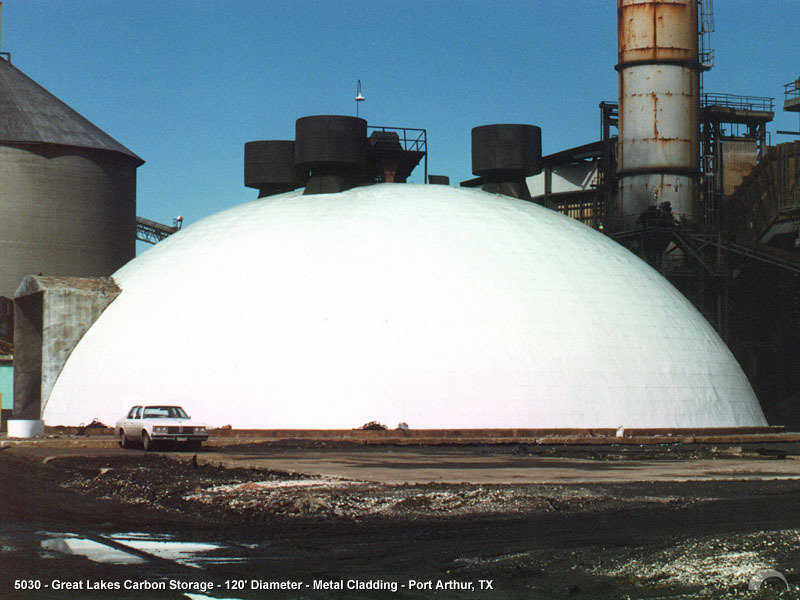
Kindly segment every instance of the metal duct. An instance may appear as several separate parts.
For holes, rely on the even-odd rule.
[[[618,0],[618,47],[619,97],[619,135],[618,168],[620,197],[617,215],[623,228],[634,227],[639,216],[650,207],[669,202],[675,217],[687,220],[695,219],[695,181],[699,173],[698,110],[699,78],[697,0]]]
[[[483,190],[530,200],[530,195],[524,178],[541,172],[541,129],[537,126],[522,124],[494,124],[472,128],[472,172],[484,179],[481,186]]]

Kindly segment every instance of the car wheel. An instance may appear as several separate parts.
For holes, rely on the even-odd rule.
[[[124,431],[123,429],[120,429],[119,438],[119,444],[121,448],[125,449],[129,448],[129,444]]]
[[[144,430],[142,433],[142,446],[145,451],[151,451],[154,447],[154,443],[150,437]]]
[[[200,449],[201,447],[202,442],[200,441],[188,441],[185,445],[185,449],[189,451],[196,451]]]

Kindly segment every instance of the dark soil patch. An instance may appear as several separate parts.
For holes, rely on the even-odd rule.
[[[7,592],[12,578],[65,576],[120,577],[131,575],[132,567],[99,565],[78,557],[43,558],[36,541],[39,530],[100,534],[124,531],[162,533],[235,546],[248,556],[247,562],[205,569],[201,575],[222,581],[231,577],[270,579],[361,578],[494,580],[494,592],[481,594],[452,591],[435,594],[440,598],[608,599],[613,598],[747,598],[745,589],[748,572],[763,560],[782,570],[797,584],[800,561],[794,541],[800,538],[800,481],[676,482],[588,485],[368,485],[253,488],[216,495],[208,489],[251,482],[296,482],[311,479],[303,475],[247,469],[229,469],[144,454],[56,459],[44,464],[0,452],[0,532],[11,551],[0,550],[0,596]],[[431,598],[431,594],[402,592],[395,594],[352,594],[356,598]],[[269,593],[268,598],[340,598],[342,594],[318,592],[304,596]],[[696,573],[681,572],[685,557],[697,557]],[[265,597],[265,593],[245,592],[227,597]],[[171,574],[185,578],[197,575],[184,569]],[[152,572],[166,576],[171,572],[157,564]],[[44,594],[15,597],[65,597]],[[80,597],[111,597],[107,593]]]

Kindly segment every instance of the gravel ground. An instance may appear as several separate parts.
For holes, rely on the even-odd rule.
[[[223,468],[154,455],[59,458],[44,463],[0,452],[0,482],[15,482],[0,493],[0,597],[14,577],[68,573],[103,577],[127,575],[133,567],[100,565],[78,557],[42,552],[43,543],[57,535],[113,536],[121,532],[139,532],[217,544],[243,561],[207,565],[203,575],[218,580],[233,577],[339,578],[349,574],[364,578],[495,581],[493,591],[438,590],[436,598],[606,599],[617,598],[800,598],[796,588],[800,580],[800,481],[729,482],[678,482],[565,485],[388,485],[254,469]],[[325,591],[288,594],[245,591],[220,597],[329,598],[428,598],[433,594],[407,590],[354,593],[351,597]],[[748,592],[747,581],[764,567],[781,570],[793,588],[787,592]],[[178,571],[187,579],[197,574],[165,561],[150,568],[161,577]],[[13,597],[65,597],[43,593],[9,593]],[[128,597],[89,593],[78,597]],[[617,460],[606,453],[597,462]],[[722,459],[730,449],[714,450]],[[132,594],[136,598],[163,596]]]
[[[344,519],[354,520],[377,519],[455,519],[465,516],[533,515],[551,513],[604,512],[632,507],[667,506],[678,509],[698,502],[706,502],[714,499],[672,495],[617,494],[601,488],[548,485],[463,485],[441,484],[388,485],[249,469],[228,469],[205,465],[193,466],[160,456],[124,458],[59,459],[50,462],[60,467],[64,476],[58,485],[103,500],[115,499],[128,504],[157,505],[162,511],[189,512],[216,521],[260,521],[277,518],[301,518],[317,520]]]

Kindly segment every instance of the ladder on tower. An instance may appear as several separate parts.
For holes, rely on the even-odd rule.
[[[704,95],[703,78],[704,72],[712,68],[714,64],[714,52],[711,46],[711,34],[714,30],[713,0],[697,0],[698,20],[698,60],[700,65],[698,81],[698,105],[696,109],[702,129],[700,166],[701,174],[701,191],[704,210],[704,221],[706,225],[715,225],[718,217],[718,199],[716,195],[714,172],[716,167],[714,158],[714,141],[710,140],[714,134],[707,130],[710,124],[703,119],[703,100]]]
[[[699,61],[703,70],[707,70],[714,66],[714,52],[711,46],[711,34],[714,30],[713,0],[698,0],[698,45]]]

